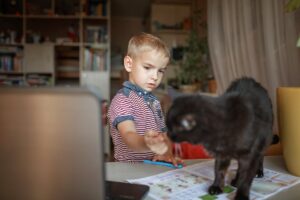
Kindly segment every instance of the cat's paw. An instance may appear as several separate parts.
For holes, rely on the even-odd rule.
[[[210,195],[221,194],[223,192],[221,188],[219,186],[215,186],[213,185],[209,187],[208,191]]]
[[[262,178],[264,175],[264,173],[262,169],[258,169],[256,173],[256,177],[258,178]]]
[[[237,193],[235,197],[235,200],[249,200],[249,197],[240,193]]]

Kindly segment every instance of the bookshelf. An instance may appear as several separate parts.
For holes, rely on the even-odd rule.
[[[110,85],[109,81],[110,73],[110,0],[46,0],[42,1],[34,0],[2,0],[0,6],[0,85],[24,85],[28,86],[67,85],[91,85],[97,87],[104,98],[109,100],[110,96]]]
[[[16,0],[12,1],[8,0],[2,0],[0,3],[0,86],[75,86],[84,85],[93,86],[101,95],[104,100],[110,101],[110,0]],[[105,151],[109,156],[110,152],[110,139],[107,125],[104,125],[105,137]]]

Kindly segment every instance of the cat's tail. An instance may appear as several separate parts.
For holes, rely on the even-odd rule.
[[[271,144],[275,144],[279,143],[280,139],[278,135],[273,135],[272,142]]]

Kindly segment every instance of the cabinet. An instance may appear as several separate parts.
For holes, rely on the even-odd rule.
[[[92,85],[98,88],[104,98],[109,100],[110,94],[109,95],[110,87],[109,81],[110,73],[110,0],[47,0],[43,1],[33,0],[4,0],[0,2],[0,85],[37,85],[41,86],[46,85]]]

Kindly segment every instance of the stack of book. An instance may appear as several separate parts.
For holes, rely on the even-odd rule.
[[[0,74],[0,86],[17,86],[24,85],[24,79],[23,74],[9,74],[11,75],[5,74]]]
[[[26,81],[29,86],[48,86],[52,85],[53,79],[51,74],[37,74],[33,73],[31,74],[27,74],[26,77]]]

